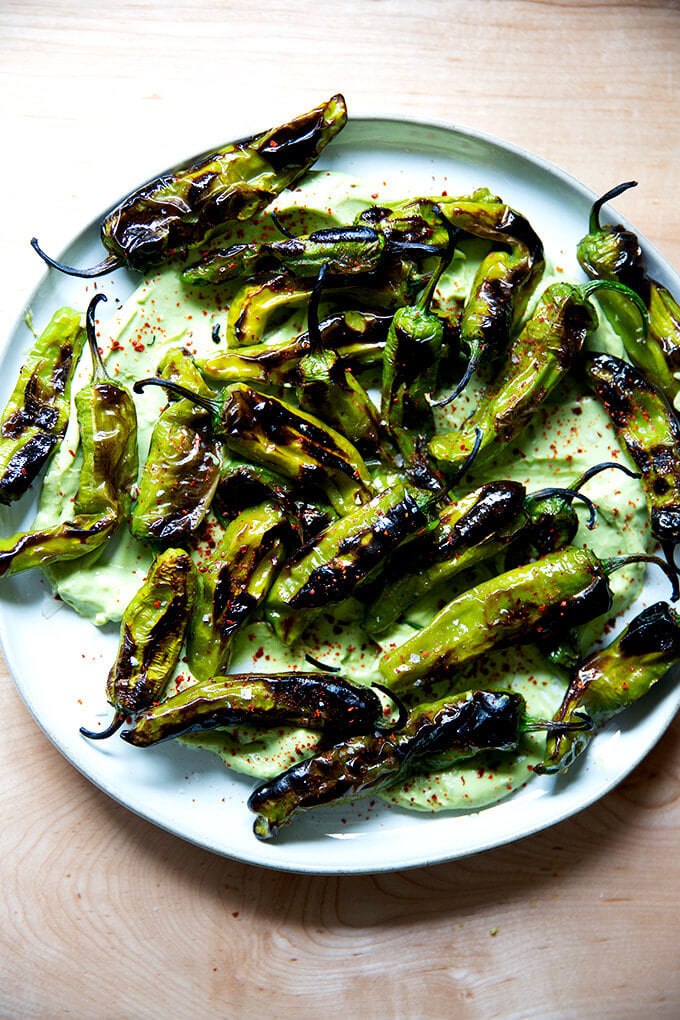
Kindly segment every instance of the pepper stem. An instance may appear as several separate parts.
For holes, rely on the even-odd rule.
[[[182,385],[175,382],[157,377],[152,377],[145,379],[136,381],[133,385],[133,391],[140,395],[147,386],[158,386],[185,399],[189,399],[197,405],[213,414],[217,412],[217,405],[215,401],[193,392]]]
[[[621,471],[630,477],[635,478],[640,478],[641,474],[617,462],[611,461],[609,462],[602,462],[587,469],[580,477],[570,488],[572,491],[577,492],[593,477],[605,470],[612,469],[616,469]]]
[[[568,721],[546,720],[526,716],[522,727],[525,732],[533,732],[539,730],[547,730],[551,733],[563,733],[568,732],[591,731],[594,727],[594,721],[587,713],[575,712],[572,720]]]
[[[657,556],[647,554],[637,553],[629,555],[605,558],[601,561],[604,572],[608,575],[627,565],[643,562],[653,563],[659,567],[666,575],[670,581],[672,590],[671,601],[676,602],[680,596],[680,590],[677,569]]]
[[[459,483],[467,473],[475,459],[482,443],[483,437],[483,432],[481,428],[475,427],[475,440],[472,449],[461,466],[449,481],[436,492],[425,504],[425,509],[437,503],[448,494],[455,485]]]
[[[325,261],[321,266],[310,297],[308,305],[308,335],[310,342],[310,347],[311,351],[319,351],[322,346],[322,340],[319,325],[318,311],[322,292],[327,272],[327,264]]]
[[[587,283],[579,285],[578,289],[582,295],[584,299],[588,299],[592,293],[602,289],[617,292],[634,303],[640,315],[643,329],[643,337],[646,337],[649,329],[649,316],[647,308],[640,296],[631,289],[616,281],[606,280],[594,280]]]
[[[84,727],[80,727],[79,732],[84,736],[93,740],[100,740],[105,739],[114,734],[122,725],[124,721],[124,716],[120,713],[116,711],[112,721],[106,729],[102,731],[92,731],[88,730]]]
[[[318,669],[325,672],[336,673],[340,672],[340,667],[332,666],[323,663],[309,654],[310,653],[305,653],[305,660]]]
[[[398,696],[388,687],[377,682],[372,682],[371,687],[380,691],[388,697],[397,707],[399,713],[396,722],[388,724],[386,727],[376,727],[377,731],[387,730],[394,732],[402,729],[407,720],[408,714],[408,710]]]
[[[445,250],[441,252],[439,264],[417,303],[417,307],[424,311],[428,309],[434,293],[443,273],[454,257],[456,244],[461,232],[460,228],[454,226],[443,213],[440,207],[435,204],[432,210],[442,219],[448,235],[448,240]]]
[[[442,407],[446,406],[456,399],[461,394],[468,384],[479,363],[479,351],[471,356],[464,374],[454,390],[450,395],[442,399],[435,401],[430,401],[431,407]]]
[[[289,239],[294,239],[295,235],[285,227],[283,225],[274,211],[271,211],[270,216],[272,221],[277,230],[285,237]]]
[[[92,267],[85,269],[80,269],[73,267],[67,266],[55,260],[46,254],[40,247],[37,238],[31,238],[31,245],[43,261],[48,265],[67,275],[83,278],[92,278],[104,275],[113,270],[120,268],[122,264],[116,256],[110,255],[100,263]]]
[[[571,503],[575,499],[581,500],[588,508],[590,512],[587,526],[590,530],[595,527],[597,511],[596,507],[592,500],[574,489],[554,487],[548,487],[530,494],[530,500],[539,500],[553,496],[560,496],[567,502]]]
[[[593,234],[601,231],[599,216],[602,206],[612,200],[631,188],[636,187],[638,183],[637,181],[630,181],[614,187],[596,200],[592,207],[589,222],[589,233]]]
[[[95,309],[99,302],[108,300],[104,293],[98,293],[92,298],[87,309],[86,316],[86,327],[87,337],[93,363],[93,376],[96,381],[101,381],[109,378],[97,342],[95,320]]]

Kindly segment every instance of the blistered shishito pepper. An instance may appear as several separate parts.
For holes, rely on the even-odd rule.
[[[228,343],[236,347],[259,345],[262,341],[273,316],[283,311],[306,307],[312,295],[313,284],[309,281],[281,273],[268,273],[247,281],[234,297],[229,307],[226,330]],[[376,308],[395,309],[408,303],[419,282],[406,262],[394,264],[387,270],[376,275],[351,279],[335,278],[328,289],[334,296],[341,295],[344,300],[355,300],[360,304],[367,304],[373,312]]]
[[[236,674],[214,677],[188,687],[158,705],[147,709],[136,718],[132,726],[121,733],[122,738],[136,746],[148,746],[173,737],[214,728],[238,727],[248,725],[265,728],[287,724],[338,735],[373,733],[383,720],[382,702],[371,688],[350,681],[336,674],[293,672],[280,674]]]
[[[346,514],[371,497],[373,481],[357,449],[337,432],[317,419],[274,397],[263,394],[239,384],[228,386],[214,399],[207,399],[175,383],[154,378],[135,382],[135,392],[141,392],[147,385],[157,385],[193,401],[210,412],[215,433],[224,445],[238,454],[294,480],[321,486],[339,514]]]
[[[286,540],[289,530],[284,513],[276,506],[263,503],[257,507],[244,511],[230,523],[221,539],[217,550],[208,562],[199,569],[197,597],[187,636],[187,653],[189,669],[198,680],[204,680],[227,671],[234,637],[238,630],[249,618],[266,596],[285,557]]]
[[[552,488],[529,494],[519,482],[503,481],[488,483],[442,508],[436,529],[418,540],[418,544],[399,551],[388,564],[385,574],[386,585],[367,608],[365,625],[370,634],[383,634],[421,597],[438,585],[451,579],[464,570],[486,561],[504,550],[515,553],[514,565],[525,563],[535,556],[552,552],[571,543],[579,528],[579,521],[572,504],[576,498],[584,500],[591,510],[590,527],[595,523],[595,507],[578,490],[601,469],[618,468],[628,474],[635,474],[623,466],[610,462],[592,467],[569,489]]]
[[[448,244],[442,252],[437,270],[415,304],[400,309],[396,312],[388,333],[383,359],[383,368],[381,388],[381,413],[391,430],[405,460],[410,463],[420,455],[409,427],[418,424],[419,434],[432,431],[432,412],[426,396],[436,388],[438,370],[443,351],[444,335],[444,321],[430,310],[430,304],[442,273],[453,258],[458,232],[448,224]]]
[[[650,513],[652,534],[661,544],[669,563],[673,563],[673,548],[680,540],[680,426],[672,409],[663,394],[647,381],[638,369],[611,355],[598,353],[589,355],[586,362],[586,378],[608,413],[618,436],[624,443],[628,452],[640,471]]]
[[[587,274],[594,279],[615,280],[631,288],[642,298],[649,312],[649,326],[646,338],[641,339],[624,326],[620,331],[630,358],[672,403],[680,390],[680,304],[661,283],[649,278],[645,258],[636,235],[621,225],[600,224],[600,212],[603,205],[637,183],[627,182],[609,191],[595,202],[592,208],[588,234],[580,242],[577,251],[579,262]],[[622,312],[619,301],[614,295],[608,295],[604,307],[612,309],[620,323]]]
[[[478,406],[465,424],[464,430],[438,435],[431,440],[429,448],[433,457],[442,464],[455,465],[468,456],[473,440],[473,429],[482,429],[482,451],[496,441],[507,443],[525,427],[548,396],[573,365],[588,335],[597,328],[598,322],[595,310],[589,299],[595,289],[602,287],[625,293],[637,305],[640,315],[646,317],[644,306],[632,291],[607,281],[595,281],[588,284],[555,283],[549,286],[542,295],[532,317],[510,347],[504,366],[480,399]]]
[[[47,327],[34,344],[23,365],[13,391],[0,419],[0,503],[7,504],[18,499],[26,492],[65,432],[69,416],[72,379],[85,342],[85,331],[81,325],[81,314],[65,306],[54,313]]]
[[[134,403],[128,391],[107,376],[96,342],[94,312],[98,301],[107,299],[102,293],[92,299],[87,312],[87,335],[93,359],[93,381],[77,393],[75,400],[82,456],[78,490],[74,499],[73,516],[65,522],[37,531],[19,533],[0,541],[0,576],[11,575],[55,562],[76,559],[101,550],[122,521],[128,518],[131,506],[131,490],[137,479],[137,421]]]
[[[392,460],[392,451],[387,430],[378,410],[359,381],[337,352],[324,347],[318,320],[318,306],[326,275],[326,267],[322,266],[309,302],[307,334],[311,341],[310,350],[300,359],[296,374],[295,394],[300,407],[334,426],[365,455]]]
[[[161,413],[153,429],[148,454],[139,483],[139,496],[131,519],[131,532],[139,540],[181,544],[200,526],[212,502],[221,474],[220,446],[214,434],[209,412],[184,399],[172,403]],[[180,349],[171,349],[158,367],[163,378],[189,386],[207,399],[213,399],[214,393],[204,382],[190,355]]]
[[[349,276],[377,272],[386,259],[431,255],[437,251],[432,246],[389,243],[384,236],[369,227],[356,225],[323,228],[309,235],[296,237],[288,234],[285,240],[233,245],[225,249],[213,249],[207,252],[195,263],[185,268],[181,274],[184,282],[192,285],[205,284],[222,284],[236,278],[249,276],[278,267],[299,278],[317,277],[323,264],[331,276]]]
[[[393,552],[437,525],[436,503],[447,494],[448,488],[434,495],[427,494],[406,483],[397,482],[367,504],[332,524],[290,557],[276,580],[265,603],[265,615],[282,641],[291,644],[324,609],[340,604],[352,596],[360,586],[372,579]],[[451,484],[463,477],[474,456],[473,452]]]
[[[419,772],[427,772],[435,758],[438,768],[451,767],[458,762],[487,750],[516,751],[524,733],[549,727],[551,723],[526,716],[526,704],[521,695],[508,692],[477,691],[466,692],[412,708],[408,713],[403,727],[397,732],[352,737],[295,764],[275,778],[259,786],[249,797],[248,806],[257,816],[254,825],[254,835],[263,840],[276,836],[280,828],[305,810],[323,805],[342,802],[389,787]],[[588,723],[577,719],[569,728],[582,728]]]
[[[568,547],[563,550],[546,556],[534,563],[515,568],[480,584],[452,601],[424,628],[381,660],[380,669],[389,686],[399,692],[427,676],[451,673],[472,660],[495,649],[533,641],[537,636],[560,635],[607,612],[613,600],[607,577],[615,570],[634,562],[655,562],[669,577],[677,598],[677,576],[662,561],[644,554],[600,559],[587,548]]]
[[[196,587],[196,568],[188,553],[180,549],[167,549],[156,557],[143,584],[126,608],[122,619],[118,654],[108,676],[106,689],[107,699],[114,709],[114,719],[104,731],[79,730],[82,734],[93,739],[103,739],[117,731],[127,715],[135,714],[149,707],[162,698],[176,666],[195,599]]]
[[[101,227],[101,240],[109,255],[102,263],[86,271],[64,266],[45,256],[34,237],[32,244],[44,260],[61,271],[78,276],[98,276],[125,265],[142,271],[166,261],[189,247],[213,236],[233,223],[252,218],[311,167],[330,140],[344,127],[347,117],[346,103],[341,95],[336,95],[327,102],[285,124],[249,138],[234,142],[173,169],[147,183],[128,196],[106,216]]]
[[[582,664],[571,681],[562,703],[555,716],[557,722],[569,722],[585,715],[598,725],[610,719],[643,696],[680,661],[680,616],[665,603],[660,602],[642,611],[612,643],[588,657]],[[553,773],[566,770],[586,748],[593,734],[585,731],[578,733],[548,733],[544,763],[535,767],[537,773]]]
[[[307,332],[284,343],[266,343],[235,349],[219,350],[211,356],[197,359],[197,364],[205,378],[214,383],[242,382],[277,388],[294,383],[299,360],[311,350],[312,342]],[[392,317],[389,313],[379,314],[370,312],[348,311],[332,315],[319,324],[322,348],[336,351],[353,370],[381,362],[385,340]]]

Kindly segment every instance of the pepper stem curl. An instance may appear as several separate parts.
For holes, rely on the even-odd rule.
[[[67,275],[83,278],[95,278],[106,274],[121,267],[122,263],[114,255],[110,255],[100,263],[92,267],[85,269],[79,269],[75,267],[71,267],[57,261],[46,254],[39,245],[37,238],[33,237],[30,242],[32,247],[44,262],[51,267]]]
[[[607,192],[595,201],[592,207],[589,222],[589,233],[593,234],[602,230],[599,218],[600,211],[604,204],[612,200],[631,188],[636,187],[638,183],[637,181],[629,181],[614,187]]]

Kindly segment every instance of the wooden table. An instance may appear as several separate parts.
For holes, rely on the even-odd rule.
[[[678,720],[626,782],[598,804],[547,832],[461,862],[374,877],[320,878],[277,874],[215,857],[153,827],[99,793],[58,754],[30,717],[5,671],[0,680],[3,825],[1,831],[0,1015],[11,1017],[424,1017],[675,1017],[680,1015],[677,920],[680,885],[680,724]],[[5,0],[0,9],[0,113],[3,139],[0,334],[6,336],[41,271],[27,241],[35,233],[55,252],[114,195],[187,152],[307,108],[340,89],[352,110],[415,114],[458,122],[505,138],[547,157],[597,190],[634,177],[641,183],[619,206],[676,266],[680,265],[679,2],[571,2],[343,0],[339,3],[160,0],[115,5],[93,0]]]

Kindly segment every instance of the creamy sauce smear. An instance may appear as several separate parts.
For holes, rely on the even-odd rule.
[[[130,388],[136,379],[154,375],[165,350],[181,345],[201,357],[216,352],[211,330],[217,324],[224,338],[229,303],[240,283],[221,289],[184,287],[172,265],[149,277],[107,322],[102,321],[98,334],[110,374]],[[524,483],[531,492],[549,485],[568,486],[589,466],[608,459],[632,465],[618,444],[608,417],[595,399],[568,382],[560,387],[518,439],[466,479],[466,490],[490,480],[508,478]],[[244,627],[235,643],[229,672],[276,672],[306,667],[303,653],[308,652],[362,683],[381,679],[377,666],[384,649],[395,647],[425,625],[444,604],[475,582],[470,576],[434,590],[416,604],[403,622],[377,646],[360,627],[361,609],[353,600],[334,612],[324,614],[292,649],[281,645],[263,621]],[[486,754],[448,770],[410,779],[381,795],[390,803],[419,811],[472,810],[500,799],[531,779],[533,766],[543,757],[544,735],[525,735],[518,754]],[[56,595],[98,626],[118,620],[143,581],[154,557],[123,528],[101,558],[56,565],[45,571]],[[584,490],[599,507],[598,526],[593,532],[585,527],[586,512],[578,507],[581,524],[575,543],[590,546],[600,557],[647,550],[651,539],[644,495],[639,482],[618,472],[606,472],[592,480]],[[360,210],[393,197],[343,174],[312,172],[300,187],[281,196],[272,206],[296,232],[303,233],[327,225],[351,223]],[[463,671],[455,689],[509,689],[524,695],[531,716],[550,719],[560,704],[566,684],[532,646],[497,653]],[[214,731],[185,738],[186,743],[218,753],[227,766],[256,777],[269,778],[313,751],[318,738],[309,731],[286,728],[265,732],[244,727],[233,731]],[[78,428],[74,411],[65,437],[53,459],[43,485],[36,527],[55,523],[70,513],[80,468]],[[610,615],[582,629],[584,649],[598,641],[641,592],[644,569],[635,566],[612,575],[614,602]],[[484,247],[472,241],[443,277],[439,289],[439,302],[466,294]],[[139,422],[140,466],[144,463],[153,426],[165,399],[157,389],[135,397]],[[275,238],[276,232],[267,216],[234,230],[228,241]],[[623,344],[600,315],[601,325],[590,345],[619,355]],[[475,399],[473,391],[464,395],[453,410],[440,412],[439,430],[471,413]],[[306,328],[304,310],[266,337],[274,343]],[[73,393],[90,381],[90,361],[86,354],[78,368]],[[532,302],[559,274],[548,266]],[[174,682],[179,688],[194,681],[182,663]],[[103,320],[108,307],[99,308]]]

